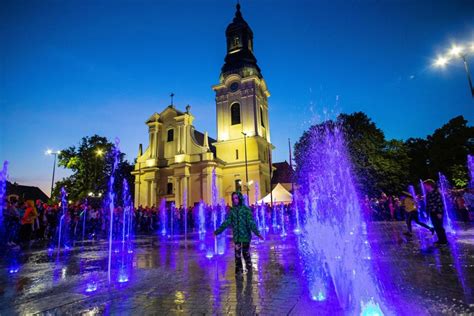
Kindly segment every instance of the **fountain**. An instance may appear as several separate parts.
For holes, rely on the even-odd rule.
[[[112,154],[114,159],[111,173],[108,185],[108,199],[106,204],[108,204],[110,213],[109,214],[109,244],[108,263],[108,267],[107,274],[109,285],[111,282],[111,273],[112,253],[113,233],[114,211],[115,196],[114,189],[115,173],[117,169],[118,165],[119,156],[120,152],[118,147],[120,139],[116,138],[115,145],[112,150]]]
[[[200,201],[199,205],[198,206],[198,221],[199,237],[201,241],[203,239],[206,232],[206,224],[205,209],[205,205],[203,201]]]
[[[368,315],[381,315],[384,308],[378,287],[372,275],[372,269],[369,261],[370,255],[369,246],[366,242],[365,230],[359,198],[354,185],[350,161],[346,149],[342,129],[331,121],[325,125],[311,130],[309,156],[304,165],[300,166],[299,175],[300,180],[308,180],[301,183],[307,183],[302,192],[305,200],[306,216],[299,241],[299,247],[303,260],[305,275],[307,279],[310,298],[314,300],[323,300],[332,289],[336,295],[338,301],[341,308],[351,314]]]
[[[474,156],[472,155],[468,155],[467,158],[467,164],[469,175],[469,188],[474,189]]]
[[[269,229],[266,225],[266,206],[262,200],[259,210],[260,209],[261,216],[260,214],[261,220],[262,230],[263,238],[266,239],[266,234]]]
[[[295,229],[292,231],[297,235],[301,233],[301,229],[299,215],[299,210],[297,196],[296,190],[293,190],[293,206],[295,214]]]
[[[187,220],[188,214],[187,197],[187,189],[185,189],[183,194],[183,198],[184,216],[184,230],[185,240],[187,240]]]
[[[418,211],[420,216],[420,221],[421,221],[430,226],[432,226],[430,217],[429,216],[426,211],[427,200],[426,193],[427,195],[423,182],[424,181],[420,179],[419,182],[420,182],[420,186],[423,198],[424,208],[423,212],[421,208],[421,206]]]
[[[66,240],[66,238],[68,235],[66,230],[68,226],[66,222],[66,218],[68,206],[67,193],[64,187],[62,187],[61,190],[61,210],[62,210],[59,223],[58,240],[58,255],[60,250],[61,244],[62,241],[66,249],[68,248]]]
[[[274,203],[273,202],[272,209],[272,225],[274,232],[278,226],[277,223],[277,205]]]
[[[444,220],[444,225],[447,233],[455,234],[455,232],[452,219],[451,219],[453,207],[452,204],[449,194],[450,186],[449,182],[445,176],[440,172],[438,173],[439,177],[439,188],[441,195],[443,203],[445,213]]]
[[[4,220],[3,216],[5,207],[6,185],[7,177],[8,161],[4,161],[2,170],[0,173],[0,241],[4,240],[3,239],[4,233]]]
[[[220,201],[219,206],[220,214],[218,223],[219,227],[225,220],[226,214],[226,207],[225,200],[222,198]],[[218,253],[219,255],[223,255],[225,251],[225,234],[222,234],[218,236]]]
[[[281,231],[280,236],[282,237],[286,237],[287,235],[285,227],[285,218],[284,214],[285,208],[283,204],[280,204],[279,210],[280,209],[281,227]]]
[[[159,206],[160,212],[161,231],[161,235],[163,236],[166,236],[167,230],[166,228],[167,224],[167,216],[166,199],[162,198],[160,202],[160,208]]]
[[[170,233],[169,238],[173,239],[174,231],[174,225],[175,209],[175,205],[173,201],[170,206]]]

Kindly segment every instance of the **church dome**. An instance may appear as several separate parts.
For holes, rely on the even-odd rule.
[[[226,30],[227,50],[227,54],[225,58],[225,62],[221,70],[220,82],[222,82],[228,76],[232,74],[238,74],[242,77],[246,77],[252,75],[256,75],[261,78],[262,77],[260,69],[257,64],[257,61],[253,53],[253,33],[249,25],[244,19],[240,10],[240,4],[237,4],[236,8],[236,12],[232,22],[228,26]]]

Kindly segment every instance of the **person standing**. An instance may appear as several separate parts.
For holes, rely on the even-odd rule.
[[[25,204],[26,208],[25,212],[21,219],[20,237],[23,246],[29,246],[32,232],[33,232],[33,226],[38,215],[33,200],[27,200]]]
[[[436,232],[438,239],[435,243],[437,245],[445,245],[448,243],[446,234],[445,230],[443,226],[443,207],[442,198],[440,193],[437,188],[435,180],[430,179],[423,181],[423,184],[427,193],[426,199],[427,201],[426,206],[426,210],[430,217],[432,223]]]
[[[251,233],[253,232],[259,238],[263,240],[263,238],[260,234],[250,210],[247,206],[244,205],[244,200],[242,194],[239,192],[232,192],[232,203],[233,205],[228,216],[218,229],[214,233],[216,236],[222,233],[229,225],[232,226],[235,252],[235,269],[236,275],[240,277],[243,273],[242,254],[245,261],[246,267],[248,272],[252,272],[250,250]]]
[[[403,192],[404,195],[403,200],[403,206],[406,213],[406,219],[407,229],[408,231],[404,234],[411,237],[412,235],[412,221],[413,221],[419,225],[431,231],[433,235],[435,231],[434,228],[430,227],[427,225],[419,221],[416,203],[411,194],[407,192]]]

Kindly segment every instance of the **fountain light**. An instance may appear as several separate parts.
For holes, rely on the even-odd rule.
[[[316,294],[318,295],[312,295],[311,299],[314,301],[323,301],[327,298],[326,297],[322,291],[320,291]]]
[[[373,297],[370,301],[365,304],[362,300],[361,303],[361,316],[383,316],[384,314],[381,309],[378,303],[374,302]]]
[[[95,292],[97,289],[97,284],[94,282],[92,282],[87,284],[85,292],[86,291],[88,293]]]
[[[208,251],[206,255],[206,258],[211,259],[213,258],[213,253],[209,251]]]
[[[129,281],[128,276],[123,272],[122,272],[119,277],[118,282],[121,283],[125,283]]]
[[[11,274],[14,274],[18,272],[19,271],[19,267],[17,266],[13,267],[12,266],[9,270],[10,275]]]

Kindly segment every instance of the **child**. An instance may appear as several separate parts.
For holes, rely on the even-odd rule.
[[[241,276],[243,272],[242,257],[242,252],[246,265],[247,271],[251,272],[251,261],[249,249],[251,238],[251,232],[252,232],[263,240],[263,238],[259,232],[250,210],[243,202],[243,197],[240,192],[232,192],[232,202],[233,206],[231,209],[229,214],[226,219],[214,233],[215,235],[219,235],[221,233],[230,225],[232,226],[233,234],[233,238],[235,249],[235,271],[237,276]]]

